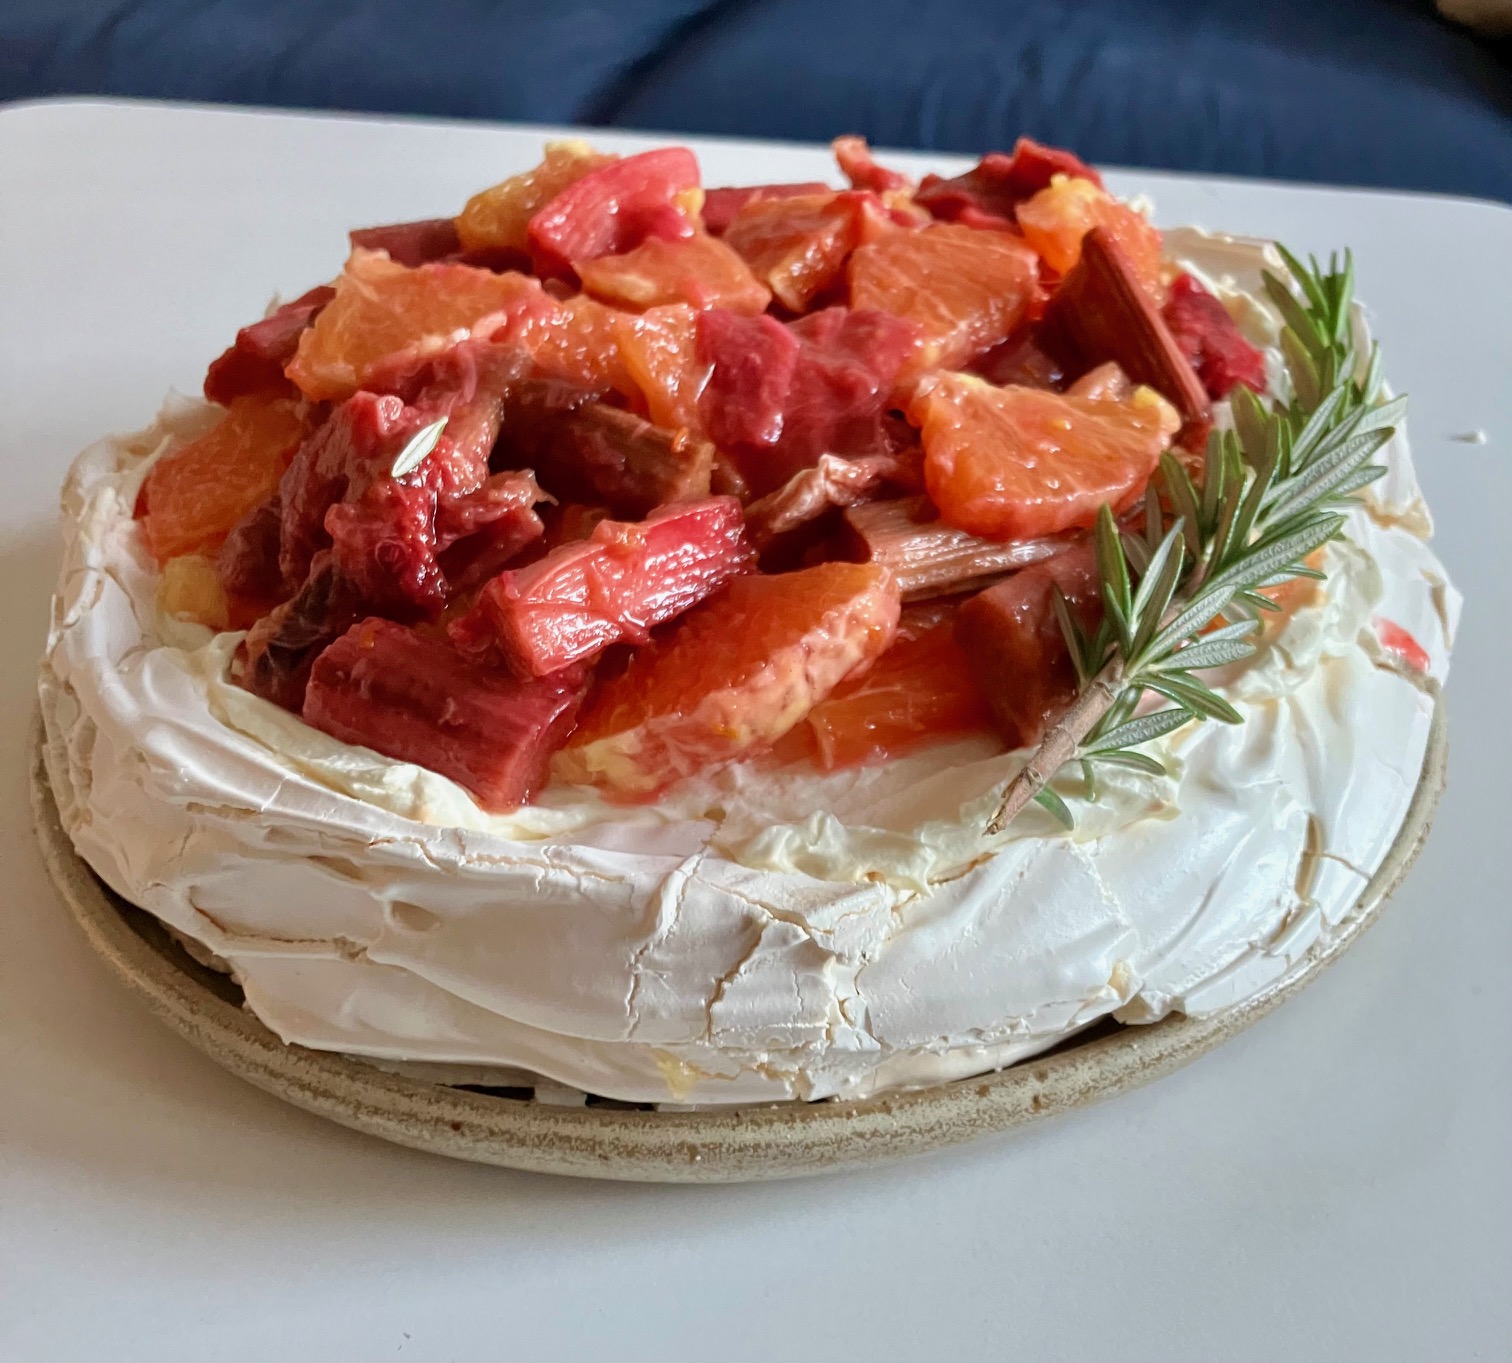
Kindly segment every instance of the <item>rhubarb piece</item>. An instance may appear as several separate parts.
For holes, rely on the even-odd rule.
[[[919,424],[925,455],[925,484],[946,523],[992,540],[1023,540],[1091,527],[1104,503],[1119,513],[1138,498],[1181,421],[1175,411],[1155,390],[1141,386],[1127,403],[1068,396],[1032,388],[996,388],[969,374],[943,374],[910,408],[910,419]]]
[[[1209,397],[1222,400],[1240,383],[1262,395],[1268,390],[1263,354],[1247,342],[1223,304],[1185,272],[1175,279],[1161,316],[1180,351],[1195,370]]]
[[[915,349],[918,332],[912,323],[879,311],[830,308],[784,325],[770,317],[742,318],[717,310],[699,316],[699,351],[713,366],[700,406],[705,428],[721,450],[734,458],[751,489],[759,496],[776,490],[825,454],[859,455],[890,451],[894,443],[884,419],[889,394],[903,365]]]
[[[953,621],[945,621],[914,637],[900,636],[866,673],[842,681],[826,699],[815,705],[793,733],[807,744],[813,761],[824,771],[903,756],[928,743],[993,730],[993,716],[964,651],[955,640]]]
[[[922,331],[923,345],[904,370],[899,382],[909,382],[930,369],[960,367],[1008,338],[1038,295],[1036,255],[1023,243],[1005,234],[983,232],[955,224],[936,224],[917,232],[888,234],[856,250],[848,268],[852,308],[878,309],[913,322]]]
[[[228,407],[236,398],[249,395],[296,396],[294,387],[283,371],[295,354],[300,336],[335,295],[335,288],[320,285],[300,297],[279,307],[271,315],[238,331],[234,344],[210,365],[202,387],[207,400]]]
[[[667,430],[629,412],[601,404],[593,391],[572,385],[535,380],[514,385],[507,400],[501,440],[497,457],[517,467],[532,467],[549,493],[568,501],[603,502],[621,516],[640,518],[664,503],[707,497],[715,447],[684,429]]]
[[[607,304],[638,312],[657,306],[685,303],[697,309],[720,307],[751,316],[763,312],[771,300],[770,290],[755,277],[745,260],[723,241],[704,232],[673,241],[652,237],[628,253],[579,263],[578,270],[584,290]]]
[[[275,491],[306,432],[306,418],[299,404],[282,399],[251,396],[235,399],[224,416],[206,434],[158,459],[143,482],[136,509],[145,546],[158,564],[184,554],[214,554],[237,523]]]
[[[911,470],[894,454],[865,455],[849,458],[823,453],[812,467],[796,472],[783,486],[746,506],[746,528],[753,544],[763,550],[781,537],[815,521],[832,509],[848,507],[873,499],[889,482],[906,476]]]
[[[531,218],[560,193],[589,172],[617,159],[614,155],[598,153],[585,141],[573,139],[547,142],[543,161],[536,167],[473,195],[455,222],[461,245],[467,251],[497,250],[524,253],[529,249],[528,225]]]
[[[788,310],[803,313],[822,292],[841,281],[848,257],[859,246],[879,231],[887,232],[885,210],[875,196],[855,191],[831,191],[809,196],[753,200],[740,209],[724,233],[723,239],[743,257],[755,275]]]
[[[370,618],[352,627],[321,653],[312,670],[302,709],[304,721],[343,742],[363,746],[397,761],[413,763],[450,778],[468,790],[485,810],[500,813],[527,803],[545,779],[550,757],[567,737],[587,684],[581,668],[526,682],[471,663],[442,641],[384,620]]]
[[[418,360],[449,347],[469,335],[486,337],[506,323],[516,313],[545,306],[539,283],[519,274],[500,274],[459,264],[433,263],[413,269],[394,262],[381,252],[354,250],[335,286],[335,296],[317,315],[312,326],[302,332],[286,374],[309,398],[339,400],[368,385],[373,375],[406,359]]]
[[[1116,240],[1102,229],[1094,229],[1085,236],[1079,261],[1051,298],[1042,325],[1049,344],[1076,373],[1113,361],[1134,383],[1148,385],[1167,399],[1187,422],[1203,419],[1210,403],[1201,380],[1140,282],[1128,256]]]
[[[301,446],[280,483],[282,525],[280,563],[286,589],[293,590],[305,581],[315,554],[329,545],[330,537],[324,528],[328,508],[350,495],[359,496],[374,479],[386,473],[406,441],[421,428],[399,397],[361,392],[344,402]]]
[[[482,587],[473,610],[450,625],[452,639],[471,656],[496,654],[520,677],[541,676],[594,656],[615,642],[646,643],[651,629],[678,616],[754,565],[754,555],[745,538],[740,505],[729,497],[665,507],[640,522],[599,521],[587,540],[562,545],[531,565],[500,574]]]
[[[1096,629],[1102,614],[1100,583],[1092,545],[1085,543],[1011,576],[964,603],[956,617],[955,636],[993,710],[1000,733],[1010,748],[1032,747],[1040,742],[1050,721],[1074,698],[1078,681],[1053,607],[1053,588],[1061,589],[1073,614],[1089,632]]]
[[[699,189],[699,169],[693,153],[685,147],[666,147],[602,164],[582,175],[553,197],[530,218],[528,228],[529,247],[541,273],[571,277],[577,263],[629,252],[651,237],[671,239],[691,236],[696,229],[686,210],[689,192]]]
[[[368,611],[393,619],[413,621],[438,618],[446,602],[446,582],[437,558],[438,547],[435,530],[437,499],[434,489],[387,476],[375,479],[361,494],[330,506],[324,519],[336,571],[349,583]]]
[[[725,233],[736,215],[746,204],[774,199],[822,195],[833,192],[827,184],[815,181],[735,187],[719,187],[706,190],[701,214],[705,230],[716,237]]]
[[[286,595],[279,563],[279,552],[282,520],[280,499],[276,492],[242,518],[227,536],[217,556],[217,572],[227,596],[263,606],[262,614]]]
[[[976,166],[962,175],[948,179],[926,174],[913,198],[936,218],[978,228],[1014,230],[1017,205],[1050,186],[1056,173],[1082,179],[1101,189],[1102,183],[1098,173],[1068,151],[1042,145],[1022,136],[1010,156],[999,152],[988,153]]]
[[[1017,207],[1016,220],[1028,242],[1056,274],[1067,275],[1079,261],[1087,233],[1099,228],[1122,248],[1142,288],[1158,303],[1163,299],[1161,234],[1137,210],[1116,199],[1087,179],[1056,176],[1050,186]]]
[[[455,255],[463,249],[454,219],[444,218],[386,225],[349,231],[349,242],[353,249],[384,251],[394,262],[409,267],[415,267]]]
[[[849,531],[865,560],[891,571],[905,600],[912,601],[948,595],[983,586],[997,578],[1062,552],[1076,537],[1054,536],[1004,541],[986,540],[943,523],[929,498],[921,496],[851,506],[843,515]]]
[[[911,188],[908,177],[899,172],[890,170],[877,163],[866,140],[860,136],[848,135],[835,138],[831,144],[838,166],[854,189],[871,191],[879,194]]]
[[[1064,364],[1044,347],[1043,328],[1036,322],[1022,327],[1005,341],[982,356],[968,368],[996,386],[1021,386],[1060,389],[1066,377]]]
[[[556,757],[557,774],[574,783],[598,785],[621,797],[647,797],[682,777],[762,751],[784,735],[846,676],[864,669],[887,649],[900,616],[897,587],[886,572],[874,566],[833,562],[787,574],[738,576],[725,590],[684,617],[670,634],[637,652],[624,673],[603,682],[569,744]]]
[[[334,568],[329,551],[322,551],[311,565],[309,575],[296,593],[253,625],[238,649],[232,668],[232,679],[243,688],[299,715],[311,669],[318,655],[362,615],[355,593]]]
[[[480,488],[464,497],[438,503],[436,523],[439,563],[450,595],[473,591],[515,561],[527,549],[543,538],[546,526],[535,508],[544,496],[530,472],[504,472],[490,477]]]

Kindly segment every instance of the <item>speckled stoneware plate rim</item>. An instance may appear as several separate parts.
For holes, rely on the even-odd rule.
[[[455,1088],[390,1074],[357,1058],[286,1044],[237,1003],[211,988],[167,938],[155,943],[132,926],[126,913],[140,914],[106,887],[75,852],[60,823],[43,761],[40,717],[33,724],[31,785],[35,825],[50,877],[96,953],[168,1026],[224,1067],[258,1087],[314,1114],[402,1145],[474,1162],[563,1175],[651,1182],[711,1183],[765,1180],[832,1172],[894,1160],[1016,1128],[1138,1087],[1189,1063],[1259,1020],[1336,961],[1373,921],[1414,860],[1428,833],[1445,780],[1447,739],[1444,701],[1438,696],[1415,796],[1385,858],[1333,935],[1256,996],[1204,1019],[1173,1015],[1152,1025],[1126,1027],[986,1075],[862,1100],[772,1104],[675,1112],[563,1106]]]

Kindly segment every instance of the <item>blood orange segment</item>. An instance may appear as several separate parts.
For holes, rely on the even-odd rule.
[[[1086,629],[1095,629],[1101,617],[1100,581],[1091,544],[1085,543],[1015,574],[967,601],[956,615],[955,634],[994,713],[1001,735],[1010,747],[1028,747],[1040,741],[1049,722],[1074,696],[1078,681],[1053,607],[1053,589],[1060,588],[1073,614]]]
[[[1075,397],[1027,387],[996,388],[969,374],[941,374],[910,409],[910,418],[921,427],[927,488],[947,524],[992,540],[1028,539],[1091,526],[1103,503],[1122,510],[1139,495],[1181,422],[1175,410],[1150,388],[1137,388],[1128,402]]]
[[[596,152],[588,143],[575,139],[547,142],[542,164],[472,196],[455,222],[462,246],[468,250],[500,250],[524,252],[528,249],[528,225],[532,216],[565,189],[587,173],[616,159],[613,155]]]
[[[934,368],[957,368],[1008,338],[1037,296],[1037,260],[1026,244],[1004,233],[990,233],[954,224],[936,224],[919,231],[888,234],[858,249],[849,263],[850,301],[854,309],[879,309],[917,323],[925,339],[919,352],[902,373],[904,382]]]
[[[824,771],[901,756],[931,741],[992,729],[992,714],[962,649],[955,640],[953,621],[945,621],[912,638],[898,637],[867,673],[841,682],[827,698],[814,707],[799,728],[810,745],[815,763]]]
[[[750,201],[737,212],[722,238],[744,258],[757,278],[791,311],[804,312],[818,295],[839,281],[849,255],[875,230],[886,230],[884,213],[869,194],[850,191]]]
[[[300,336],[297,350],[285,373],[308,397],[321,400],[342,400],[364,386],[374,374],[405,361],[417,361],[472,335],[485,336],[507,321],[511,313],[530,308],[542,296],[537,282],[519,274],[501,274],[456,264],[429,264],[414,269],[397,264],[381,252],[355,250],[336,284],[336,296]]]
[[[1049,186],[1018,206],[1016,216],[1020,231],[1051,269],[1063,276],[1080,260],[1082,238],[1093,228],[1102,227],[1127,255],[1142,286],[1158,302],[1162,301],[1161,268],[1162,239],[1159,231],[1131,206],[1118,200],[1090,180],[1057,174]]]
[[[202,437],[158,460],[146,477],[137,507],[146,548],[159,563],[185,554],[213,554],[237,523],[275,491],[307,428],[302,406],[287,400],[250,396],[234,400],[225,416]]]
[[[666,507],[640,522],[600,521],[586,540],[560,546],[532,565],[504,572],[485,585],[473,610],[450,625],[451,639],[469,655],[499,655],[518,676],[542,676],[591,657],[617,642],[646,643],[649,629],[662,625],[712,594],[733,577],[754,567],[754,554],[745,537],[740,505],[735,498],[724,497]]]
[[[696,203],[701,203],[698,164],[692,152],[685,147],[667,147],[599,165],[563,189],[532,216],[528,226],[529,249],[541,272],[570,277],[577,264],[607,255],[627,253],[652,236],[673,239],[693,235],[697,218]]]
[[[544,779],[550,756],[566,736],[584,691],[584,673],[578,669],[527,682],[470,663],[442,641],[378,618],[359,622],[323,651],[315,662],[303,700],[304,721],[343,742],[364,746],[396,760],[414,763],[451,778],[469,790],[483,808],[498,812],[526,803]]]
[[[699,398],[709,378],[711,363],[699,357],[697,345],[698,312],[690,306],[676,304],[653,308],[638,316],[619,315],[612,320],[612,333],[627,375],[644,399],[651,422],[672,430],[682,428],[699,437],[705,432],[699,412]]]
[[[559,774],[573,782],[598,785],[622,796],[646,797],[684,776],[763,750],[790,730],[847,675],[865,668],[887,649],[900,616],[898,589],[885,571],[863,564],[828,563],[786,575],[737,577],[721,594],[689,613],[667,638],[640,651],[623,674],[603,683],[570,744],[556,758]]]
[[[719,239],[702,233],[675,241],[652,237],[630,252],[579,264],[579,273],[584,290],[604,302],[633,311],[642,311],[658,305],[685,303],[699,309],[721,307],[745,314],[760,314],[770,302],[771,292],[755,276],[740,255]]]

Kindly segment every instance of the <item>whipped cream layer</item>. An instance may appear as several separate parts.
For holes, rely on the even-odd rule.
[[[66,549],[40,685],[49,772],[64,825],[79,852],[112,888],[214,954],[236,977],[253,1012],[286,1041],[394,1062],[447,1065],[450,1077],[507,1083],[513,1070],[621,1100],[701,1104],[854,1096],[981,1073],[1038,1052],[1109,1013],[1129,1023],[1225,1009],[1266,987],[1339,926],[1400,828],[1420,773],[1437,685],[1445,675],[1460,600],[1425,542],[1431,526],[1400,434],[1382,455],[1390,469],[1327,552],[1325,588],[1271,629],[1259,656],[1220,678],[1246,723],[1190,725],[1153,746],[1169,776],[1115,772],[1069,836],[1035,806],[995,839],[981,833],[1000,791],[1024,760],[983,739],[950,742],[877,766],[833,773],[753,761],[684,783],[656,804],[628,809],[555,782],[533,807],[494,817],[445,777],[331,739],[225,679],[237,639],[166,617],[156,606],[157,576],[130,513],[150,463],[215,419],[205,404],[173,399],[146,433],[101,441],[78,457],[63,494]],[[1167,233],[1168,253],[1213,286],[1274,364],[1277,320],[1258,287],[1265,246],[1186,230]],[[1431,660],[1421,675],[1382,643],[1383,621],[1407,630]]]

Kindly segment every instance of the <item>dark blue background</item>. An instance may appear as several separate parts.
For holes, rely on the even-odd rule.
[[[1506,50],[1440,21],[1422,0],[726,0],[262,0],[0,0],[0,98],[104,94],[553,122],[584,122],[663,130],[817,139],[857,130],[879,144],[972,152],[1009,145],[1020,132],[1070,146],[1098,162],[1433,190],[1512,200],[1512,79]]]

